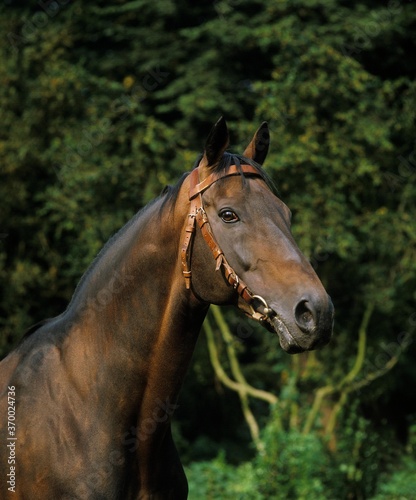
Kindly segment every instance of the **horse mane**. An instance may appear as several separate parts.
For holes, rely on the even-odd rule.
[[[31,335],[43,326],[53,320],[55,318],[48,318],[40,321],[32,325],[24,332],[23,336],[20,341],[19,346],[23,341],[25,339]]]
[[[95,269],[98,263],[108,250],[113,244],[116,240],[121,238],[134,223],[139,219],[158,201],[160,197],[158,197],[151,201],[137,212],[117,231],[108,239],[91,263],[80,279],[75,289],[70,302],[67,307],[67,311],[69,309],[74,299],[79,291]]]
[[[177,183],[173,186],[166,186],[161,193],[159,197],[149,203],[141,209],[121,228],[112,236],[107,241],[84,273],[76,286],[71,299],[67,307],[68,311],[77,294],[94,270],[97,264],[110,246],[128,230],[130,226],[134,223],[154,205],[157,201],[162,200],[159,213],[160,216],[165,208],[174,209],[179,193],[184,181],[190,172],[183,174]],[[227,172],[232,165],[236,165],[245,184],[246,178],[240,166],[246,164],[253,166],[272,191],[277,191],[271,179],[258,163],[241,155],[225,152],[220,161],[213,167],[213,172],[219,173],[224,170]],[[38,322],[27,329],[24,334],[22,341],[31,335],[54,318],[49,318]],[[198,167],[203,155],[199,154],[192,167],[191,171]]]
[[[159,198],[157,198],[150,202],[136,213],[129,221],[111,236],[103,246],[81,277],[75,288],[70,301],[67,306],[66,311],[68,311],[74,301],[77,293],[92,274],[101,258],[106,252],[108,248],[112,246],[113,243],[127,231],[129,227],[139,219]],[[24,333],[20,341],[19,345],[27,338],[29,337],[43,326],[56,318],[57,317],[44,319],[30,326]]]

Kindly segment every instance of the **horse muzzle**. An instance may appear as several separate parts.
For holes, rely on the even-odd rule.
[[[268,330],[278,335],[281,348],[289,354],[294,354],[319,348],[327,344],[331,338],[332,334],[334,319],[334,307],[328,295],[324,301],[314,300],[310,297],[305,296],[296,304],[291,315],[286,314],[277,304],[270,303],[270,306],[265,303],[260,303],[256,309],[257,313],[257,317],[252,313],[252,317],[257,320]]]
[[[293,309],[293,313],[291,317],[287,317],[277,304],[270,303],[271,312],[264,320],[260,321],[268,330],[277,333],[282,349],[291,354],[317,349],[325,345],[329,342],[332,335],[334,318],[334,308],[331,300],[328,295],[324,301],[314,300],[309,297],[303,297],[296,305]]]

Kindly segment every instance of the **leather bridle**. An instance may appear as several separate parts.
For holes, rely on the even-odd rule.
[[[269,319],[275,313],[261,296],[254,294],[237,274],[228,262],[223,252],[214,237],[208,217],[203,205],[202,193],[218,180],[229,176],[246,174],[252,176],[261,177],[261,175],[255,167],[247,164],[243,164],[238,167],[235,165],[231,165],[228,170],[218,173],[214,172],[201,182],[199,182],[199,168],[195,168],[189,175],[190,182],[189,199],[191,203],[184,239],[181,252],[182,270],[184,276],[186,288],[191,289],[191,256],[192,240],[195,233],[196,221],[204,239],[211,251],[216,262],[216,270],[222,269],[226,280],[249,306],[250,312],[245,311],[249,316],[258,321],[263,322]]]

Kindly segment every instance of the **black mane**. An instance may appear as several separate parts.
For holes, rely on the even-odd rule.
[[[77,293],[89,277],[100,259],[114,242],[117,239],[125,233],[128,228],[152,206],[157,200],[162,200],[159,214],[161,215],[166,206],[172,211],[175,206],[182,184],[190,172],[186,172],[181,177],[177,183],[173,186],[166,186],[159,197],[149,203],[140,210],[121,228],[107,241],[101,250],[83,275],[75,288],[72,298],[67,307],[69,309]],[[260,176],[266,183],[272,191],[276,191],[273,183],[270,178],[258,163],[241,155],[225,152],[218,164],[213,167],[213,172],[219,173],[223,171],[227,172],[232,165],[236,165],[245,183],[246,179],[240,165],[249,164],[255,168]],[[27,329],[21,341],[30,336],[45,324],[54,318],[39,321]],[[203,155],[202,154],[197,157],[191,171],[198,167]]]

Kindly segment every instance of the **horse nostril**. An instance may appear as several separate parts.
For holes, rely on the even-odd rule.
[[[295,320],[298,326],[303,332],[308,333],[312,333],[316,326],[315,316],[313,307],[311,303],[306,300],[301,300],[295,308]]]

